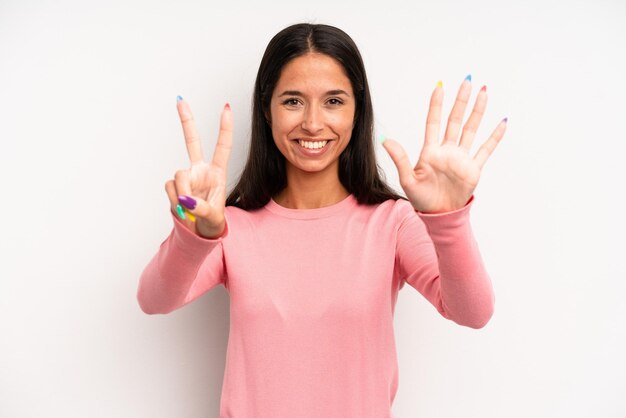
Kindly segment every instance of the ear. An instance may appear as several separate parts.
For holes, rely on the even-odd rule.
[[[266,110],[264,113],[267,124],[271,126],[271,118],[269,114],[268,114]]]

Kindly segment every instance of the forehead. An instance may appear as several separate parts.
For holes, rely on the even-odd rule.
[[[282,90],[288,89],[291,90],[308,90],[312,93],[317,90],[321,90],[325,91],[335,89],[343,89],[352,95],[351,83],[342,65],[333,58],[327,55],[318,53],[307,53],[288,62],[283,68],[275,90],[279,95]]]

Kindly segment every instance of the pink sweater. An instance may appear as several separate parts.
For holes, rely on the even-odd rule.
[[[230,329],[220,407],[221,418],[291,418],[326,417],[392,418],[391,410],[398,386],[398,370],[393,325],[393,317],[398,293],[406,281],[427,299],[442,316],[464,326],[481,329],[492,316],[494,301],[492,287],[470,227],[469,212],[474,196],[459,210],[437,214],[417,213],[407,200],[390,200],[378,205],[360,205],[351,194],[342,201],[323,208],[298,210],[282,207],[272,200],[263,208],[248,212],[232,206],[225,207],[226,229],[219,239],[205,239],[190,232],[172,212],[174,228],[140,277],[137,296],[141,309],[148,314],[168,313],[185,305],[221,283],[230,295]]]

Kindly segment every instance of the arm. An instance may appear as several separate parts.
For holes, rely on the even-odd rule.
[[[487,104],[486,86],[481,87],[469,117],[463,126],[464,113],[471,94],[471,77],[469,74],[461,84],[441,141],[439,136],[443,103],[443,85],[440,81],[432,93],[426,123],[424,143],[414,167],[400,143],[387,139],[382,143],[398,169],[400,184],[411,204],[411,208],[405,208],[398,233],[399,245],[400,277],[424,294],[443,316],[463,325],[480,329],[488,322],[493,313],[494,297],[490,280],[484,267],[469,222],[469,209],[483,166],[503,137],[506,130],[508,118],[501,120],[489,137],[478,149],[473,157],[469,154]]]
[[[474,328],[482,328],[489,320],[493,313],[495,299],[490,279],[483,264],[478,247],[473,235],[469,220],[469,212],[474,199],[473,195],[463,208],[444,213],[430,214],[415,211],[407,205],[398,233],[397,260],[401,279],[407,282],[427,298],[445,318],[452,320],[458,324]]]
[[[225,284],[225,272],[223,260],[222,240],[228,236],[229,231],[228,220],[222,236],[212,239],[203,238],[188,230],[180,220],[170,211],[174,224],[174,228],[166,240],[162,242],[158,251],[143,271],[139,283],[137,293],[137,300],[142,310],[147,314],[168,313],[179,308],[195,299],[205,292],[221,283]]]

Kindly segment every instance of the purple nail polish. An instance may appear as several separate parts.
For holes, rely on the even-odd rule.
[[[189,209],[193,210],[196,206],[197,203],[196,200],[188,196],[183,195],[179,195],[178,197],[179,203],[186,207],[188,209]]]

